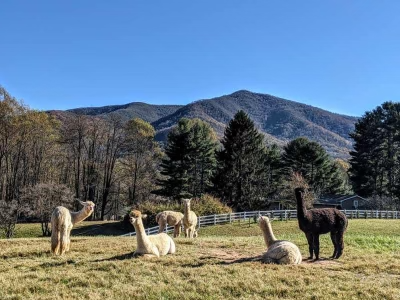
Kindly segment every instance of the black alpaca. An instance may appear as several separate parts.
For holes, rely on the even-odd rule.
[[[303,195],[305,191],[301,188],[296,188],[295,192],[297,203],[297,215],[300,228],[306,235],[309,246],[309,251],[310,255],[309,259],[313,259],[313,254],[314,252],[317,261],[319,258],[319,235],[330,232],[331,239],[334,246],[334,251],[331,258],[337,259],[342,255],[344,247],[343,236],[346,230],[348,222],[346,216],[341,212],[335,208],[329,208],[313,209],[307,210],[305,204]]]

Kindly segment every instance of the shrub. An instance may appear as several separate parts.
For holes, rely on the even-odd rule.
[[[183,205],[178,202],[167,203],[165,202],[156,202],[146,201],[135,205],[131,208],[141,211],[143,214],[147,214],[147,218],[144,222],[145,227],[151,227],[157,225],[155,218],[158,213],[167,210],[182,212],[183,214],[184,210]],[[199,216],[218,214],[231,213],[232,209],[226,205],[222,203],[219,199],[207,194],[198,199],[193,199],[191,205],[191,209]],[[130,227],[125,223],[130,221],[126,216],[124,219],[124,225]]]
[[[192,200],[191,209],[199,216],[230,213],[232,212],[232,209],[228,206],[222,203],[219,199],[207,194],[204,194],[200,199],[196,200]],[[183,208],[182,206],[182,210],[183,212]]]

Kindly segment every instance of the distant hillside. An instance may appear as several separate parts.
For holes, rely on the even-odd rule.
[[[222,137],[225,126],[238,110],[244,110],[251,118],[259,129],[266,134],[267,141],[282,144],[300,136],[304,136],[321,144],[330,153],[334,156],[340,157],[344,157],[348,156],[348,151],[352,145],[348,135],[353,130],[357,118],[333,113],[311,106],[265,94],[254,93],[247,91],[239,91],[232,94],[211,99],[198,101],[187,105],[179,109],[172,114],[153,122],[153,126],[157,129],[159,139],[164,139],[168,130],[182,117],[194,118],[195,117],[202,119],[210,123],[221,137]]]
[[[346,158],[349,151],[353,146],[348,134],[353,131],[357,118],[333,113],[311,106],[265,94],[260,94],[243,90],[227,95],[210,99],[197,101],[184,106],[174,105],[151,105],[139,102],[134,102],[129,104],[90,108],[79,108],[70,110],[66,112],[51,112],[60,118],[67,117],[70,113],[98,116],[107,116],[111,114],[116,114],[127,120],[138,117],[152,123],[157,131],[156,140],[165,141],[169,131],[182,117],[193,118],[199,118],[210,123],[220,137],[222,137],[226,125],[238,110],[244,110],[251,118],[259,129],[264,133],[269,144],[276,143],[281,146],[293,139],[304,136],[321,144],[332,156]]]
[[[116,105],[100,107],[93,107],[79,108],[68,110],[69,112],[82,115],[103,116],[113,114],[120,116],[123,120],[127,121],[133,118],[137,117],[142,119],[148,122],[153,122],[165,116],[169,115],[173,113],[178,109],[182,107],[181,105],[152,105],[140,102],[133,102],[128,104],[122,105]]]

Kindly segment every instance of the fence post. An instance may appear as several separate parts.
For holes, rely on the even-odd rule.
[[[214,214],[214,225],[216,225],[216,214]]]
[[[229,213],[229,222],[232,223],[231,213]]]
[[[202,227],[201,226],[201,216],[198,220],[198,228]]]

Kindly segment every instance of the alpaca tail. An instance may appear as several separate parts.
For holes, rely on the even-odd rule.
[[[52,254],[57,255],[59,254],[60,246],[60,233],[59,228],[58,219],[56,215],[53,215],[51,219],[51,226],[52,230],[51,235],[51,250]]]
[[[59,254],[60,246],[60,233],[58,229],[53,226],[52,225],[51,242],[51,250],[52,254],[57,255]]]

